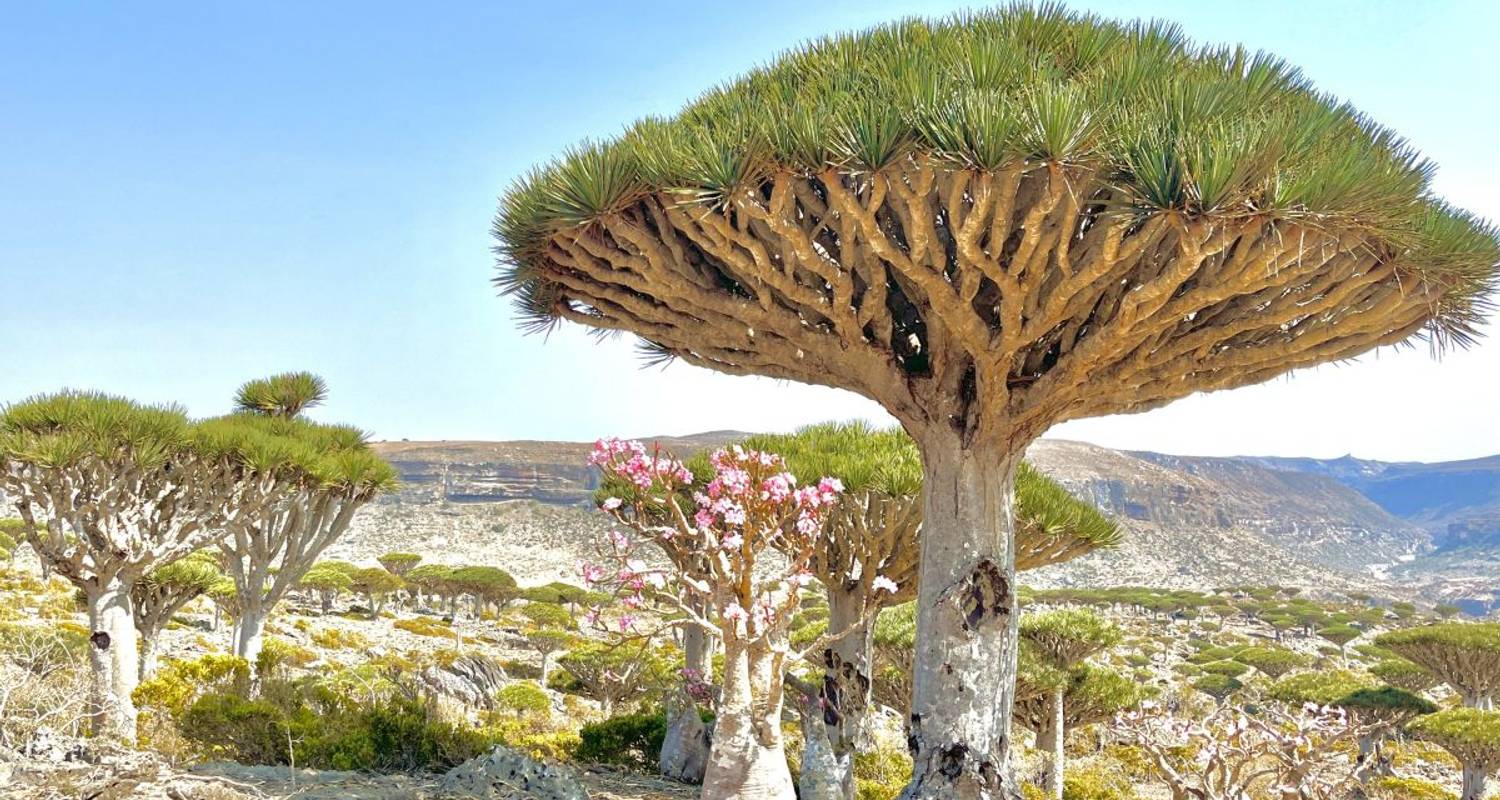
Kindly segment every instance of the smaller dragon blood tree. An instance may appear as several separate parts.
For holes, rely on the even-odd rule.
[[[627,608],[641,608],[652,602],[668,609],[676,624],[693,626],[722,641],[724,665],[713,740],[704,777],[703,797],[794,799],[794,785],[786,763],[781,730],[784,673],[809,651],[823,646],[823,638],[795,652],[790,643],[792,618],[800,605],[802,589],[816,580],[811,566],[824,525],[843,488],[838,479],[826,478],[801,486],[779,456],[737,446],[716,451],[708,459],[709,480],[701,490],[694,489],[694,473],[684,463],[637,443],[610,439],[598,441],[590,460],[611,484],[623,487],[622,496],[606,498],[600,506],[619,526],[609,533],[604,551],[610,565],[584,565],[585,580],[612,586]],[[669,554],[670,568],[649,566],[651,547]],[[627,630],[637,622],[627,613],[617,623]]]

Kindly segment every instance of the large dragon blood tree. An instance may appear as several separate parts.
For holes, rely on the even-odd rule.
[[[912,20],[808,44],[700,97],[674,118],[641,120],[616,140],[580,146],[512,186],[497,217],[501,288],[515,296],[525,325],[542,330],[560,321],[638,334],[651,357],[848,389],[881,402],[919,444],[924,466],[923,528],[911,735],[916,765],[907,797],[988,798],[1015,792],[1006,772],[1017,641],[1011,479],[1025,445],[1062,420],[1155,408],[1195,392],[1238,387],[1420,336],[1439,348],[1470,342],[1484,313],[1500,256],[1497,230],[1429,194],[1430,165],[1393,133],[1311,86],[1296,69],[1269,55],[1191,45],[1173,25],[1117,23],[1055,9],[1012,8],[936,21]]]

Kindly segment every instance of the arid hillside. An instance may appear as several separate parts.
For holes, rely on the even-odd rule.
[[[1496,600],[1488,589],[1500,567],[1487,548],[1451,553],[1425,524],[1392,513],[1333,470],[1316,470],[1290,460],[1182,457],[1145,452],[1124,452],[1077,442],[1045,439],[1034,445],[1028,456],[1049,475],[1118,518],[1131,534],[1124,547],[1030,575],[1031,582],[1043,586],[1139,584],[1201,589],[1233,583],[1283,584],[1321,591],[1373,585],[1394,596],[1415,593],[1487,609]],[[395,548],[442,554],[453,562],[503,563],[525,581],[571,578],[576,560],[588,556],[603,522],[590,508],[596,478],[585,462],[590,444],[573,442],[401,442],[376,445],[402,472],[403,490],[365,510],[332,555],[361,561]],[[732,441],[744,434],[720,430],[688,437],[651,439],[678,455]]]

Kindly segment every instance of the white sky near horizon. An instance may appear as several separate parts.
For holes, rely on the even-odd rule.
[[[389,439],[590,439],[603,435],[667,435],[717,429],[784,430],[819,420],[857,417],[889,421],[875,404],[843,392],[762,379],[726,377],[683,365],[643,370],[628,337],[597,342],[578,328],[562,328],[545,341],[518,333],[506,301],[494,297],[488,227],[500,192],[523,170],[583,138],[609,135],[640,115],[670,113],[699,92],[811,36],[960,7],[948,2],[772,2],[747,15],[743,6],[678,2],[631,5],[565,2],[525,9],[496,4],[275,3],[239,9],[181,2],[144,7],[7,3],[0,40],[0,228],[0,328],[8,345],[0,359],[0,402],[66,386],[183,403],[195,414],[222,413],[239,381],[280,370],[311,369],[327,377],[334,395],[318,418],[353,422]],[[1178,21],[1199,42],[1239,42],[1284,56],[1316,81],[1400,132],[1440,166],[1433,189],[1456,205],[1500,219],[1500,158],[1496,154],[1499,4],[1484,2],[1272,2],[1216,5],[1187,0],[1070,3],[1116,17],[1159,16]],[[1066,423],[1048,436],[1175,453],[1337,456],[1434,461],[1500,454],[1500,344],[1492,334],[1476,348],[1433,361],[1423,345],[1302,372],[1258,387],[1191,397],[1157,412]]]

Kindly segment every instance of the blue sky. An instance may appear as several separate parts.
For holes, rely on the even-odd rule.
[[[697,93],[809,37],[907,15],[945,13],[959,3],[803,2],[753,3],[260,3],[4,3],[0,42],[0,289],[6,295],[0,400],[67,386],[103,389],[155,401],[180,400],[198,415],[221,412],[239,381],[274,371],[309,368],[326,376],[335,394],[321,417],[359,423],[383,438],[586,438],[727,428],[780,429],[826,418],[880,415],[872,403],[830,390],[714,375],[686,367],[642,371],[627,339],[598,344],[577,330],[524,338],[491,288],[490,224],[498,195],[519,172],[581,138],[607,136],[642,114],[671,112]],[[1199,41],[1236,42],[1276,52],[1407,137],[1441,165],[1439,193],[1490,218],[1500,217],[1500,161],[1495,152],[1498,3],[1300,2],[1210,3],[1198,2],[1073,3],[1116,17],[1159,16],[1179,21]],[[1500,452],[1500,344],[1493,341],[1434,366],[1423,352],[1383,353],[1350,367],[1324,368],[1262,387],[1198,398],[1146,415],[1072,423],[1053,433],[1110,445],[1196,453],[1264,453],[1440,459]]]

